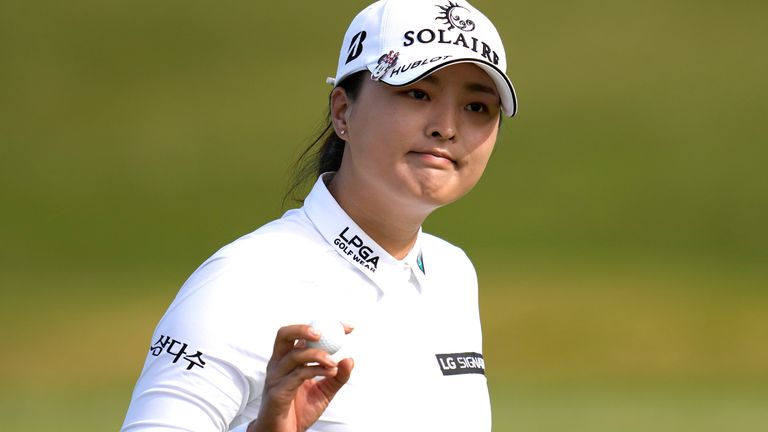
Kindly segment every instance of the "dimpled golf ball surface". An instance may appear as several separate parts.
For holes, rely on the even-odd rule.
[[[315,320],[310,323],[310,326],[321,335],[320,340],[316,342],[312,341],[307,341],[307,346],[311,348],[318,348],[323,350],[330,354],[334,354],[341,348],[345,334],[345,330],[341,322],[330,320]]]

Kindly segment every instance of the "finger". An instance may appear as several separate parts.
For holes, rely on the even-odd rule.
[[[274,390],[279,391],[281,390],[293,395],[305,381],[317,377],[325,377],[326,379],[319,382],[327,381],[338,374],[338,368],[327,368],[319,365],[317,366],[301,366],[294,369],[290,374],[286,376]]]
[[[348,382],[354,367],[354,360],[350,357],[339,362],[335,375],[326,377],[326,378],[318,383],[318,387],[330,401],[342,386]]]
[[[350,333],[354,330],[354,326],[344,322],[342,322],[342,326],[343,325],[345,330],[345,334],[349,334]]]
[[[339,388],[345,384],[346,384],[350,377],[352,371],[354,367],[354,360],[351,358],[347,358],[342,360],[337,364],[338,372],[333,379],[339,384]]]
[[[315,332],[309,325],[288,325],[280,328],[277,333],[274,344],[272,358],[276,360],[281,358],[294,349],[297,340],[303,339],[315,341],[319,340],[320,335]]]
[[[336,362],[332,360],[331,356],[323,350],[317,349],[299,349],[293,350],[285,355],[276,365],[272,373],[277,377],[290,374],[295,369],[303,366],[309,363],[316,363],[320,366],[326,368],[333,368],[337,367]]]

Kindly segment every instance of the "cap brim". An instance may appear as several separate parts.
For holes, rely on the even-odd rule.
[[[463,63],[473,63],[483,69],[494,82],[500,97],[502,110],[506,116],[512,117],[516,114],[517,108],[517,98],[513,85],[505,73],[492,63],[474,58],[454,58],[444,62],[438,63],[428,69],[415,71],[417,70],[412,69],[393,77],[385,75],[380,80],[388,85],[397,86],[406,86],[416,82],[441,69],[454,64]],[[373,71],[377,64],[371,64],[368,68]]]

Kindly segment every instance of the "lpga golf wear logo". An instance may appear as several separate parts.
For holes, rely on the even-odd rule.
[[[443,354],[435,354],[441,371],[444,376],[468,374],[485,374],[485,368],[483,356],[482,354],[472,352]]]
[[[365,245],[362,238],[349,232],[350,227],[345,227],[334,241],[334,245],[349,256],[357,263],[373,273],[376,271],[379,259],[379,255],[374,255],[374,250],[370,247]]]

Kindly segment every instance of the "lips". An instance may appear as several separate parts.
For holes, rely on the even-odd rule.
[[[434,149],[429,149],[418,151],[412,151],[414,153],[428,157],[432,157],[441,160],[446,160],[456,165],[456,160],[446,151],[442,149],[438,148],[432,148]]]

